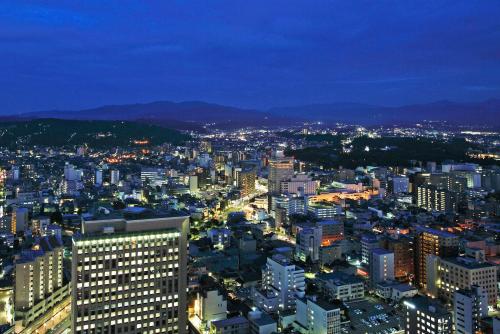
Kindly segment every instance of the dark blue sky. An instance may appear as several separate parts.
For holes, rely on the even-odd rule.
[[[156,100],[202,100],[245,107],[261,108],[312,103],[349,102],[395,105],[441,100],[474,101],[500,96],[500,1],[399,1],[350,1],[279,0],[133,1],[73,1],[35,1],[5,0],[0,3],[0,114],[49,109],[74,109],[114,103],[144,102]]]

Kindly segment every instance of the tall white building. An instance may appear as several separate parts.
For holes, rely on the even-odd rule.
[[[111,170],[110,173],[110,183],[114,185],[117,185],[119,182],[120,178],[120,174],[119,170]]]
[[[482,318],[488,316],[488,300],[487,293],[484,292],[483,289],[477,286],[473,286],[470,290],[459,290],[454,292],[453,311],[455,328],[456,334],[475,334],[481,331],[480,323]]]
[[[296,294],[305,291],[305,274],[303,269],[292,264],[288,258],[278,253],[272,257],[267,259],[267,263],[262,270],[262,289],[255,291],[254,296],[258,307],[266,311],[275,311],[267,307],[263,307],[265,303],[276,300],[275,304],[278,310],[285,310],[295,308],[295,302]]]
[[[188,217],[177,217],[140,208],[133,208],[82,221],[82,234],[73,238],[72,258],[72,328],[74,334],[96,333],[186,333],[187,319],[186,307],[187,261],[187,237],[189,222]]]
[[[304,262],[308,260],[315,262],[319,261],[320,253],[320,249],[322,242],[322,230],[321,226],[316,226],[314,227],[307,227],[299,228],[297,235],[296,242],[296,257]]]
[[[394,279],[394,253],[390,251],[380,248],[376,248],[371,250],[370,256],[369,267],[370,280],[371,280],[373,287],[378,283]]]
[[[341,314],[340,303],[333,303],[321,298],[314,296],[311,297],[298,298],[296,302],[297,306],[296,315],[296,321],[306,333],[315,334],[341,334]]]

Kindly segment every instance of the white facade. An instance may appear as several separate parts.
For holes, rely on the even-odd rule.
[[[280,310],[293,309],[295,306],[295,296],[296,292],[305,291],[305,281],[304,270],[291,263],[289,259],[278,253],[271,258],[268,258],[265,266],[262,270],[262,289],[273,291],[276,293],[278,301],[278,307]]]
[[[453,316],[455,328],[457,334],[474,334],[480,331],[480,323],[482,318],[488,316],[488,298],[486,293],[479,287],[475,286],[470,290],[459,290],[454,292],[453,311]]]
[[[296,321],[301,327],[301,329],[306,329],[306,333],[315,334],[341,334],[341,317],[340,306],[332,304],[322,299],[319,299],[315,297],[309,297],[307,298],[301,298],[297,299],[297,306]]]
[[[390,280],[394,280],[394,253],[390,251],[384,249],[378,248],[374,248],[371,252],[369,267],[370,267],[370,279],[374,287],[378,283]]]

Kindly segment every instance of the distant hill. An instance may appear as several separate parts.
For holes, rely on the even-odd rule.
[[[96,108],[75,111],[69,110],[55,110],[32,112],[14,116],[5,116],[2,120],[48,118],[84,120],[114,120],[137,121],[144,123],[164,126],[170,128],[193,130],[202,130],[205,124],[211,124],[219,128],[235,128],[249,126],[284,126],[296,124],[303,121],[322,121],[328,123],[341,122],[368,125],[393,124],[413,124],[424,121],[445,121],[456,124],[488,125],[496,127],[500,126],[500,99],[491,99],[483,102],[460,103],[447,101],[441,101],[425,104],[408,105],[397,107],[391,107],[354,103],[315,104],[299,106],[278,108],[272,108],[265,111],[240,108],[196,101],[181,102],[161,101],[148,103],[104,106]]]
[[[445,121],[457,124],[467,124],[500,126],[500,99],[492,99],[483,102],[465,103],[461,103],[446,101],[440,101],[432,103],[424,104],[409,105],[397,107],[389,107],[351,103],[317,104],[280,108],[274,108],[267,111],[277,116],[302,117],[306,116],[311,120],[315,121],[357,123],[368,125],[382,124],[415,123],[425,121]]]
[[[139,120],[145,123],[161,123],[162,125],[181,129],[190,129],[197,126],[208,123],[214,123],[221,127],[261,126],[265,125],[290,124],[290,119],[283,117],[275,116],[271,114],[255,110],[250,110],[227,106],[195,101],[181,102],[160,101],[148,103],[121,105],[111,105],[90,109],[71,111],[54,110],[33,112],[20,115],[23,118],[50,118],[67,119],[90,120],[123,120],[134,121]]]
[[[137,145],[134,141],[146,140],[153,145],[165,143],[180,144],[190,138],[176,130],[153,125],[122,121],[101,121],[46,119],[37,119],[28,121],[0,122],[0,147],[7,147],[12,148],[26,146],[70,146],[87,144],[92,147],[103,148],[120,146],[124,147]]]

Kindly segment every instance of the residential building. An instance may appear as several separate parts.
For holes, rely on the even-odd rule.
[[[405,334],[452,334],[452,316],[450,312],[436,301],[424,296],[418,296],[413,298],[407,299],[403,302],[405,317],[404,328]]]
[[[488,297],[481,287],[476,286],[472,286],[471,289],[465,290],[458,290],[454,292],[453,309],[453,317],[456,334],[475,334],[481,332],[481,320],[488,315]]]

